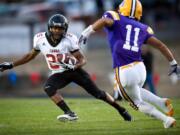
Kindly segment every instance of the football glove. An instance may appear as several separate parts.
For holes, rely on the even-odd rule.
[[[0,71],[3,72],[5,70],[12,69],[13,67],[13,63],[11,62],[4,62],[0,64]]]
[[[66,69],[69,70],[74,70],[75,69],[75,65],[69,64],[62,62],[60,62],[61,66]]]
[[[79,44],[80,44],[83,45],[81,44],[85,45],[87,42],[87,40],[88,38],[82,35],[81,35],[79,39]]]
[[[91,24],[89,27],[88,27],[82,32],[78,42],[81,46],[81,44],[86,44],[87,42],[88,37],[93,33],[95,32],[95,31],[92,26]]]
[[[180,80],[180,65],[179,67],[176,63],[175,65],[171,65],[170,68],[169,75],[176,74]]]

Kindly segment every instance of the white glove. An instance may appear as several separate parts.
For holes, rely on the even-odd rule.
[[[174,60],[170,62],[170,66],[169,75],[171,76],[172,75],[176,75],[179,80],[180,78],[180,67],[175,60]]]
[[[78,42],[79,42],[80,46],[81,45],[83,44],[84,46],[87,42],[88,37],[86,37],[82,35],[81,35]]]
[[[170,66],[170,68],[169,75],[176,74],[179,79],[180,79],[180,66],[178,66],[177,64],[175,65]]]
[[[91,24],[89,27],[88,27],[82,32],[78,42],[81,46],[82,43],[83,45],[87,43],[87,40],[90,35],[95,32]]]

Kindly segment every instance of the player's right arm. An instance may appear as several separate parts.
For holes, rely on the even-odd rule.
[[[92,28],[95,32],[96,31],[100,30],[105,27],[110,27],[114,24],[114,20],[113,20],[109,18],[103,18],[105,17],[102,18],[98,20],[94,23],[92,24]],[[90,27],[90,26],[89,25],[89,27]]]
[[[99,30],[100,30],[105,27],[112,27],[114,23],[114,19],[115,21],[118,17],[119,20],[119,16],[116,12],[112,11],[107,11],[103,16],[101,19],[99,19],[92,24],[87,27],[81,34],[80,38],[79,39],[79,44],[86,44],[87,38],[92,34]]]
[[[115,22],[111,19],[107,18],[102,18],[96,21],[96,22],[89,26],[82,32],[80,37],[79,40],[79,44],[86,44],[87,38],[92,34],[99,30],[100,30],[105,27],[111,27],[114,23]]]
[[[0,64],[0,70],[1,72],[5,70],[11,69],[17,66],[23,65],[23,64],[27,63],[36,57],[39,53],[40,51],[39,44],[38,40],[39,41],[43,35],[42,33],[39,33],[35,35],[33,39],[33,49],[28,53],[21,58],[17,60],[14,62],[5,62]]]
[[[21,58],[17,60],[14,62],[4,62],[0,64],[0,71],[3,72],[5,70],[11,69],[17,66],[22,65],[29,62],[30,61],[36,57],[39,53],[39,51],[37,51],[34,49],[32,49],[32,50]]]
[[[25,64],[26,63],[27,63],[33,59],[38,55],[40,51],[38,51],[34,49],[33,48],[30,52],[25,55],[20,59],[14,62],[13,63],[13,67],[14,67]]]

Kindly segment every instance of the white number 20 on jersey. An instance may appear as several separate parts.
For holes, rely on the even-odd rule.
[[[140,51],[139,50],[138,43],[138,38],[140,30],[140,28],[134,28],[135,36],[134,34],[134,39],[133,43],[135,44],[131,45],[130,44],[130,39],[132,31],[132,25],[126,25],[126,27],[127,31],[125,44],[123,46],[124,49],[129,50],[136,52]]]

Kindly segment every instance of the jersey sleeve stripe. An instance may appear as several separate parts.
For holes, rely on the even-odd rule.
[[[69,52],[74,53],[80,50],[78,49],[74,50]]]
[[[35,48],[32,48],[34,49],[34,51],[39,52],[41,51]]]
[[[151,27],[149,27],[148,26],[147,31],[149,34],[154,34],[154,32]]]
[[[112,16],[114,20],[120,20],[120,18],[119,14],[114,11],[107,11],[110,15],[111,13],[111,17]]]
[[[33,49],[37,52],[40,52],[40,50]]]

